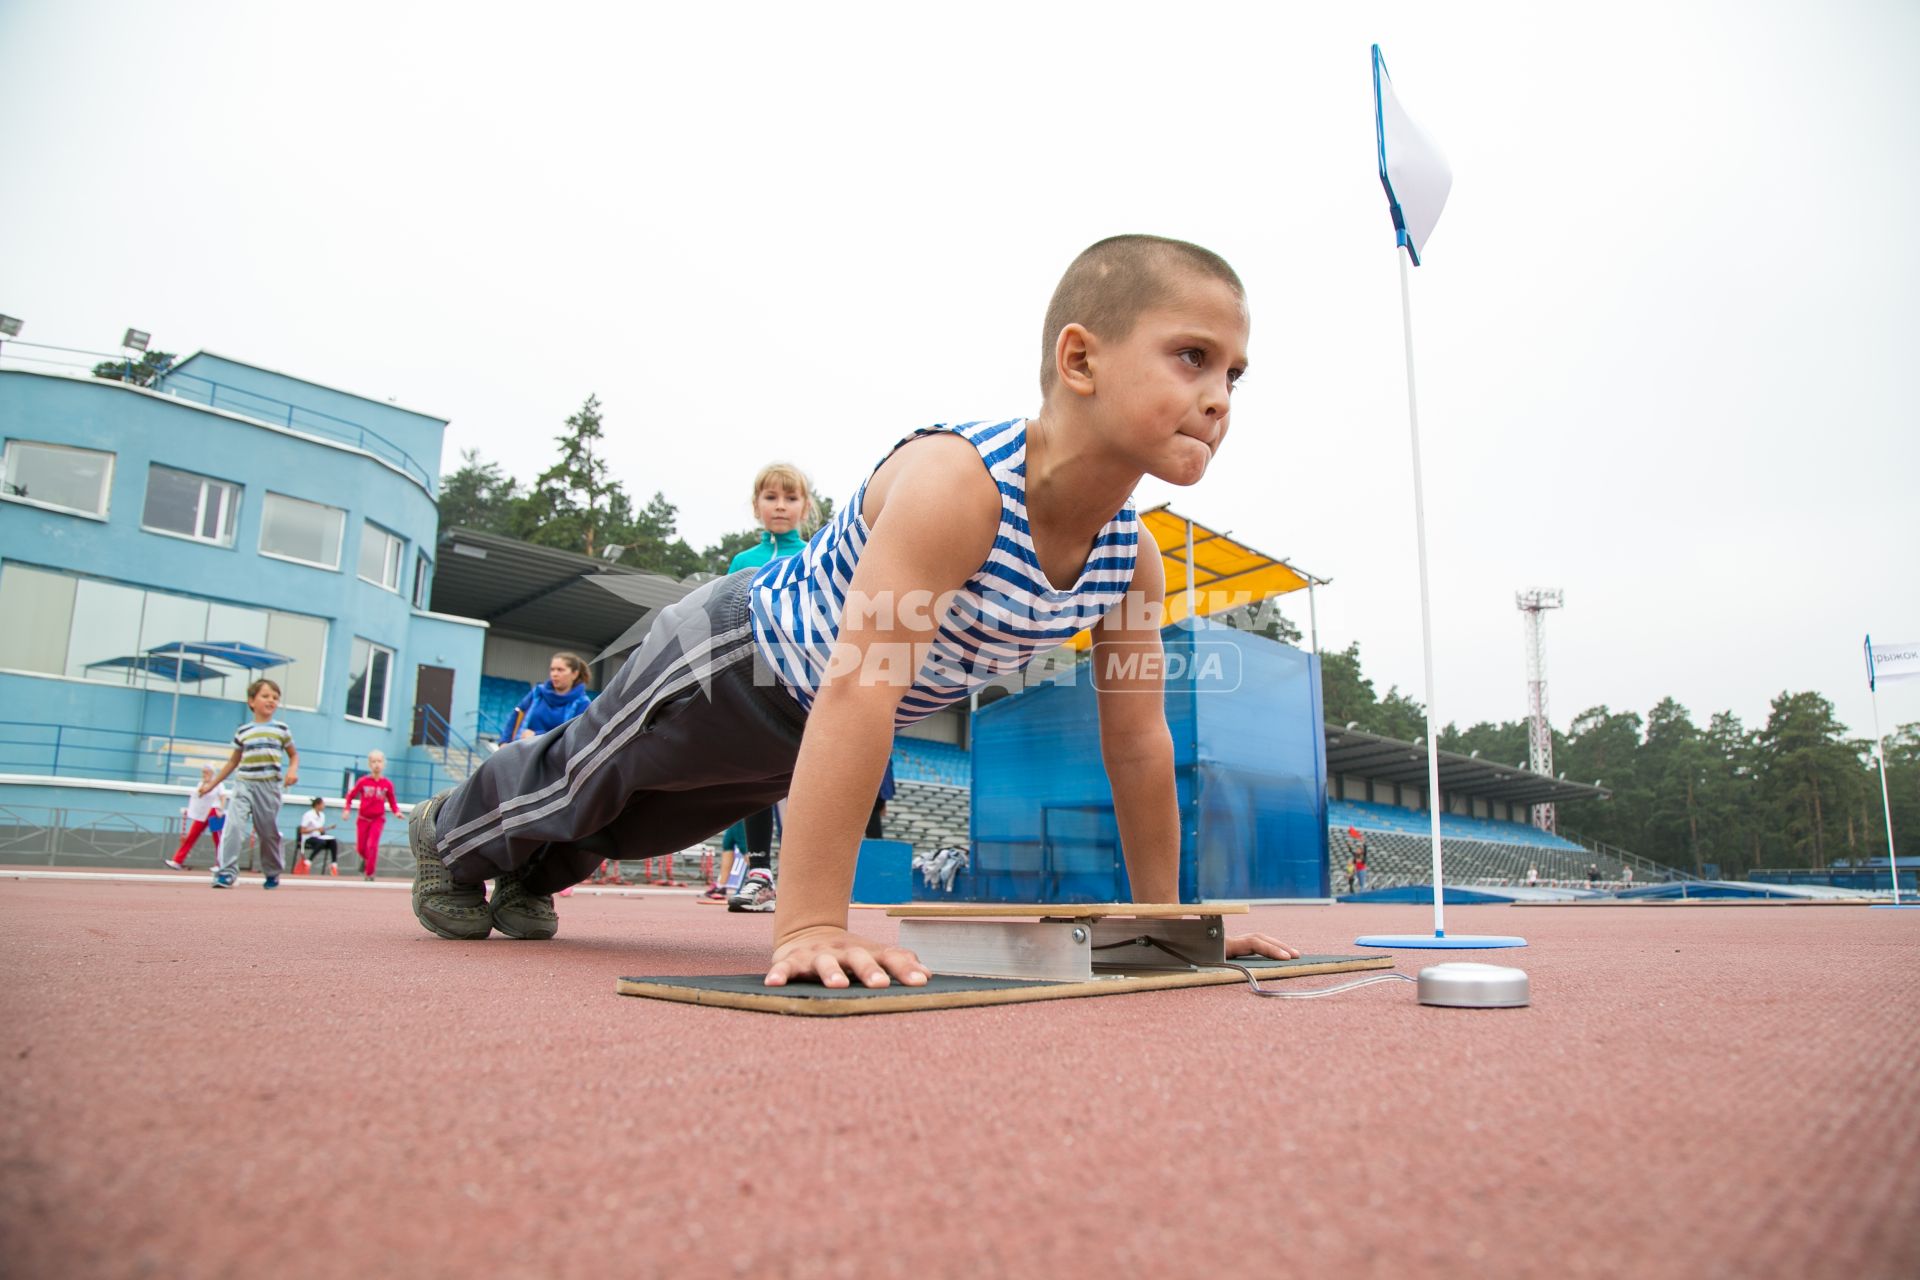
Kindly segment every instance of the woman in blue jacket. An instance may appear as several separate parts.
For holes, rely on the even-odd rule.
[[[566,723],[583,712],[592,699],[587,689],[589,674],[586,664],[579,656],[569,652],[554,653],[550,661],[548,681],[535,686],[516,707],[506,740],[530,739]]]
[[[559,727],[584,712],[591,700],[588,690],[589,672],[583,659],[571,652],[557,652],[550,658],[549,680],[535,686],[516,707],[505,739],[509,741],[531,739]],[[604,862],[593,876],[594,882],[601,882],[609,869],[609,862]],[[612,883],[623,883],[617,862],[611,860]],[[572,894],[569,887],[562,895]]]

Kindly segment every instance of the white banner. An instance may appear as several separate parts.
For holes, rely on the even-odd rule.
[[[1387,194],[1400,243],[1407,245],[1414,266],[1420,264],[1422,252],[1444,208],[1451,186],[1451,167],[1438,145],[1410,119],[1396,97],[1377,44],[1372,49],[1376,102],[1376,132],[1381,180]]]
[[[1869,638],[1866,643],[1871,688],[1884,680],[1920,677],[1920,642],[1874,644]]]

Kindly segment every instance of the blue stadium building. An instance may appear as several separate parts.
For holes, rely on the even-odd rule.
[[[11,805],[61,803],[105,812],[147,809],[171,813],[203,761],[224,761],[250,679],[267,674],[284,689],[283,711],[301,751],[301,791],[337,797],[372,748],[384,750],[403,801],[418,800],[443,783],[452,726],[475,723],[487,624],[430,610],[439,524],[435,499],[445,419],[203,351],[179,362],[147,388],[95,377],[0,368],[0,767]]]

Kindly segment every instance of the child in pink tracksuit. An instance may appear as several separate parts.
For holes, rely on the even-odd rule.
[[[356,847],[363,863],[364,879],[373,880],[376,874],[381,834],[387,813],[399,811],[393,783],[384,777],[385,757],[381,751],[375,750],[368,755],[369,773],[356,780],[345,798],[345,808],[352,809],[358,802],[358,819],[356,825]]]

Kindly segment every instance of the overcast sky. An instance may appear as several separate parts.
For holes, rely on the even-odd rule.
[[[1400,310],[1390,222],[1376,175],[1368,45],[1382,43],[1404,105],[1450,154],[1455,188],[1412,283],[1441,717],[1462,722],[1523,716],[1527,694],[1517,588],[1561,586],[1567,605],[1547,622],[1555,724],[1596,703],[1644,712],[1662,695],[1759,724],[1778,691],[1819,690],[1858,733],[1870,731],[1861,635],[1920,640],[1920,429],[1915,412],[1920,5],[1900,0],[1791,4],[965,5],[167,5],[0,0],[0,310],[26,320],[23,339],[104,350],[131,324],[171,351],[211,350],[450,418],[444,468],[470,447],[525,480],[551,461],[550,436],[590,392],[603,399],[615,473],[640,498],[664,489],[696,547],[750,523],[746,489],[759,462],[790,457],[842,502],[889,444],[917,424],[1033,412],[1043,305],[1066,262],[1093,239],[1133,230],[1190,238],[1226,255],[1250,288],[1253,360],[1215,471],[1190,492],[1147,481],[1139,500],[1175,506],[1333,581],[1318,597],[1321,645],[1360,641],[1369,674],[1419,695],[1421,660]],[[1918,681],[1882,691],[1885,722],[1920,720]]]

